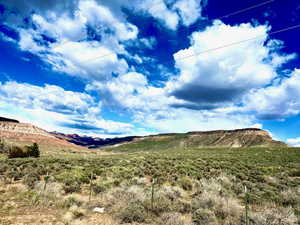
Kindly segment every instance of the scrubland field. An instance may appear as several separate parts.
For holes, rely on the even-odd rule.
[[[186,147],[174,149],[160,143],[160,147],[150,142],[143,142],[138,144],[131,144],[97,151],[87,152],[61,150],[47,151],[41,148],[41,158],[8,159],[4,154],[0,155],[0,224],[90,224],[105,225],[126,224],[193,225],[290,225],[299,224],[300,218],[300,148],[242,148],[230,149],[218,148],[196,149]],[[102,212],[93,212],[96,207],[101,208]]]

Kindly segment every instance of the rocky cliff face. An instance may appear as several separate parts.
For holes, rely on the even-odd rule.
[[[39,144],[46,144],[50,146],[56,146],[70,148],[80,148],[80,147],[68,142],[64,140],[59,139],[55,137],[51,134],[46,131],[35,126],[31,124],[15,122],[0,121],[0,138],[4,139],[5,140],[17,143],[31,143],[35,142]]]

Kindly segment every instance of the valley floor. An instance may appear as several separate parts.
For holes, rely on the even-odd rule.
[[[117,224],[198,225],[238,225],[242,224],[261,225],[293,225],[299,224],[300,218],[300,148],[247,148],[233,149],[211,148],[209,149],[180,149],[136,151],[116,152],[64,152],[44,154],[38,159],[29,158],[25,159],[7,159],[4,155],[0,155],[0,224],[93,224],[113,225]],[[100,208],[103,212],[94,212],[95,208]]]

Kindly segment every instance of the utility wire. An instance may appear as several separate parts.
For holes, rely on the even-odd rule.
[[[276,1],[277,0],[270,0],[257,4],[253,5],[253,6],[242,9],[217,18],[214,19],[217,19],[228,18],[228,17],[239,14],[243,12],[248,11],[255,8],[261,7],[261,6],[269,4]],[[86,60],[83,61],[82,63],[83,63],[99,59],[112,55],[115,55],[115,53],[111,53],[109,54],[108,54],[100,56]],[[248,40],[244,40],[239,42],[239,43],[243,43],[244,42],[249,41],[249,38]],[[258,38],[257,36],[255,39]],[[231,45],[230,43],[229,46]],[[216,50],[219,48],[215,49]],[[156,5],[158,5],[157,3]],[[251,38],[250,40],[252,40]],[[227,48],[227,45],[226,46]]]
[[[193,57],[199,55],[213,51],[214,51],[232,46],[247,42],[258,39],[259,38],[266,36],[264,35],[259,35],[259,36],[235,42],[234,42],[224,45],[214,48],[208,49],[204,51],[196,53],[195,54],[179,58],[175,59],[178,61]],[[268,33],[268,35],[272,35],[285,32],[291,30],[295,29],[300,28],[300,24],[296,25],[287,27],[279,30]],[[106,57],[111,55],[115,55],[115,53],[111,53],[113,54],[109,54],[100,56],[83,61],[82,63],[93,61],[98,59]]]
[[[192,55],[187,56],[175,59],[175,60],[179,61],[182,60],[206,53],[213,51],[214,51],[225,48],[235,45],[236,45],[247,42],[258,39],[259,38],[266,36],[264,35],[261,35],[251,38],[235,42],[221,46],[214,48],[208,49],[204,51],[196,53]],[[268,33],[268,35],[272,35],[285,32],[291,30],[295,29],[300,28],[300,24],[294,26],[290,26],[279,30]]]
[[[257,4],[253,5],[249,7],[242,9],[239,10],[222,16],[214,18],[213,20],[227,18],[231,16],[233,16],[256,8],[261,7],[268,4],[275,2],[277,0],[270,0]],[[146,10],[148,10],[152,9],[159,5],[164,4],[165,4],[164,1],[160,1],[162,2],[157,2],[157,3],[152,5],[151,7]],[[73,42],[71,41],[67,40],[54,47],[54,49],[59,47],[60,46],[64,45],[65,44]],[[80,41],[79,39],[78,41]]]
[[[266,1],[252,6],[236,11],[237,12],[230,13],[226,15],[216,18],[217,19],[221,19],[229,17],[235,15],[240,14],[240,13],[248,11],[262,6],[275,2],[277,0],[268,0],[270,1]]]

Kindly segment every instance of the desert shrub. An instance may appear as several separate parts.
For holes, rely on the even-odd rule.
[[[188,177],[181,177],[183,178],[179,179],[179,184],[183,189],[187,191],[191,191],[193,188],[193,184],[192,180]]]
[[[159,219],[159,224],[164,225],[190,225],[193,223],[184,217],[179,213],[166,213],[168,214],[163,214]]]
[[[87,208],[91,205],[88,205],[89,201],[89,200],[88,196],[81,195],[81,194],[74,193],[70,195],[68,195],[62,199],[59,206],[62,208],[72,208],[70,207],[75,206],[83,208]]]
[[[0,154],[8,154],[9,150],[9,145],[2,139],[0,139]]]
[[[34,188],[43,194],[44,197],[55,198],[60,198],[60,197],[63,193],[62,194],[63,189],[62,185],[58,183],[54,182],[45,183],[45,181],[43,182],[39,182],[41,181],[37,182],[36,183]]]
[[[280,203],[284,206],[294,206],[299,205],[300,207],[300,188],[295,189],[291,189],[290,187],[290,189],[282,191],[279,195]]]
[[[144,222],[145,221],[147,216],[147,212],[144,207],[141,201],[135,200],[133,201],[131,201],[126,205],[122,208],[121,207],[117,213],[116,212],[116,217],[123,223],[142,222]]]
[[[146,199],[146,195],[145,194],[144,189],[138,186],[120,186],[122,187],[112,189],[102,194],[102,201],[104,205],[108,210],[111,214],[123,223],[144,222],[147,218],[147,210],[144,203]]]
[[[230,181],[223,176],[222,178],[211,179],[209,180],[205,179],[201,180],[197,188],[198,190],[195,197],[192,201],[192,209],[195,210],[194,214],[197,218],[197,210],[199,215],[199,219],[204,211],[204,215],[206,215],[208,211],[212,212],[218,220],[222,221],[223,224],[240,224],[242,220],[243,216],[243,207],[239,203],[237,199],[230,195],[230,193],[223,187],[224,183],[227,187],[231,186]]]
[[[288,208],[272,207],[274,208],[267,208],[265,209],[261,212],[255,213],[251,213],[250,216],[251,225],[294,225],[298,224],[297,219],[292,209]]]
[[[217,222],[216,216],[215,216],[214,212],[213,212],[208,209],[197,209],[192,215],[192,219],[195,224],[198,225],[215,225]]]
[[[8,158],[23,158],[28,157],[28,153],[27,153],[26,149],[18,146],[13,146],[9,149]]]
[[[175,210],[176,206],[176,204],[166,197],[163,193],[159,192],[157,193],[156,193],[154,198],[153,205],[152,204],[152,203],[150,195],[144,202],[144,204],[147,210],[157,215]]]
[[[164,225],[190,225],[189,221],[188,221],[179,213],[165,213],[167,214],[163,214],[159,219],[159,224]]]
[[[77,206],[78,205],[73,205],[70,209],[71,213],[73,214],[73,218],[76,219],[80,218],[85,216],[86,212],[86,210]]]
[[[23,184],[27,185],[30,188],[34,188],[34,187],[39,180],[40,178],[38,174],[34,173],[29,173],[31,174],[27,174],[22,180]]]
[[[110,188],[115,184],[115,180],[111,179],[113,180],[104,180],[95,184],[93,184],[93,192],[97,194],[104,192]]]
[[[65,193],[69,193],[80,192],[81,190],[81,186],[78,182],[74,181],[76,182],[66,182],[63,187],[63,189]]]

